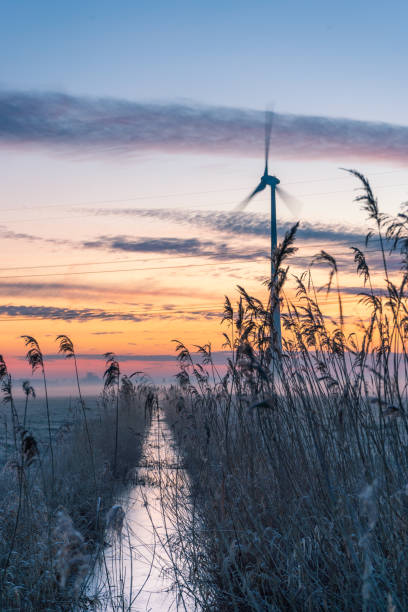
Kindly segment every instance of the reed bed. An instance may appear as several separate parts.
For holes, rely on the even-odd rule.
[[[98,593],[92,587],[92,573],[105,547],[104,536],[117,498],[129,480],[129,475],[139,460],[145,428],[150,419],[153,390],[141,379],[136,382],[120,373],[119,364],[112,352],[106,355],[107,364],[104,389],[99,398],[97,409],[89,410],[81,393],[74,349],[70,338],[59,337],[61,352],[73,359],[78,387],[78,408],[75,419],[55,433],[52,429],[52,401],[46,396],[45,418],[47,423],[46,440],[39,440],[24,427],[28,423],[33,394],[26,380],[23,386],[27,400],[22,423],[15,408],[12,380],[4,360],[0,359],[0,377],[5,408],[9,410],[12,432],[12,450],[0,473],[0,609],[6,611],[71,610],[102,609]],[[38,343],[34,338],[24,337],[29,349],[28,360],[33,369],[40,368],[46,385],[45,363]]]
[[[271,298],[266,305],[239,287],[239,301],[235,307],[226,297],[223,323],[226,349],[230,351],[226,373],[217,371],[209,345],[196,347],[195,355],[181,342],[176,343],[179,362],[178,384],[166,392],[165,409],[188,472],[178,475],[178,482],[168,486],[163,501],[179,533],[168,541],[174,557],[184,561],[174,565],[179,588],[190,593],[201,610],[269,611],[292,610],[337,610],[392,611],[408,609],[408,447],[407,361],[408,307],[406,288],[408,279],[408,216],[404,211],[394,220],[382,214],[367,179],[353,170],[363,190],[358,199],[367,212],[372,227],[366,242],[377,241],[386,286],[380,290],[373,286],[371,272],[363,249],[353,248],[354,259],[362,284],[360,299],[365,302],[368,317],[357,335],[346,331],[338,265],[334,257],[323,251],[313,260],[329,268],[328,290],[334,291],[339,303],[336,321],[324,315],[310,272],[297,278],[297,300],[289,303],[284,292],[288,271],[286,260],[295,250],[296,225],[274,252],[275,276],[269,285]],[[271,314],[279,299],[283,310],[283,348],[279,352]],[[390,271],[388,250],[401,253],[401,269],[398,280]]]

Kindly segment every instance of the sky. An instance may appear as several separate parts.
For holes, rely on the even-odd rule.
[[[301,219],[294,273],[307,268],[313,255],[322,248],[338,256],[347,303],[355,316],[357,285],[348,246],[361,240],[367,228],[363,213],[354,202],[357,180],[338,168],[356,168],[369,177],[384,211],[394,215],[408,198],[408,92],[406,80],[408,4],[400,2],[370,2],[235,2],[52,1],[3,0],[0,6],[0,152],[2,261],[0,267],[0,349],[16,378],[29,377],[21,334],[35,335],[48,359],[49,376],[63,386],[72,379],[69,363],[57,358],[56,334],[70,334],[79,354],[82,377],[91,385],[103,374],[102,352],[113,351],[120,356],[124,373],[142,369],[157,382],[174,374],[174,338],[196,345],[211,341],[216,351],[222,348],[220,317],[225,293],[234,298],[238,283],[262,298],[266,293],[261,281],[268,275],[268,198],[263,192],[240,217],[233,209],[256,185],[263,170],[263,125],[265,108],[274,108],[270,168],[280,179],[283,187],[303,204],[295,214],[278,201],[279,234]],[[326,282],[325,272],[316,268],[317,282]]]

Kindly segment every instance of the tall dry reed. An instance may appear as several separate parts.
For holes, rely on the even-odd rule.
[[[408,528],[408,420],[407,381],[408,299],[408,216],[404,211],[395,220],[382,214],[366,177],[352,170],[364,189],[358,198],[373,224],[366,241],[378,250],[386,287],[376,288],[366,251],[356,247],[352,250],[357,273],[363,281],[359,299],[366,307],[367,317],[357,333],[347,331],[338,263],[331,254],[321,251],[312,264],[328,266],[329,276],[325,292],[336,291],[337,317],[324,315],[310,271],[296,278],[296,300],[289,301],[284,291],[289,272],[286,260],[295,251],[296,225],[273,254],[275,275],[270,284],[269,302],[263,303],[239,287],[239,299],[236,306],[226,297],[223,321],[225,345],[230,354],[225,368],[216,367],[209,344],[199,347],[195,355],[181,342],[176,343],[179,362],[178,384],[167,392],[166,411],[189,473],[171,489],[173,517],[180,536],[170,542],[173,552],[184,560],[182,574],[178,568],[177,581],[192,594],[203,610],[365,610],[408,610]],[[274,336],[272,312],[277,299],[281,301],[284,336],[282,352],[278,355],[271,350],[270,338]],[[402,255],[399,276],[392,269],[389,249]]]

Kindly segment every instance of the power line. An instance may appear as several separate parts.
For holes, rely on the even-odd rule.
[[[218,266],[223,266],[228,265],[232,262],[237,261],[244,263],[253,263],[257,259],[249,260],[236,259],[238,260],[229,259],[225,261],[211,262],[200,264],[191,264],[171,266],[144,267],[140,268],[117,269],[113,270],[96,270],[72,272],[61,272],[40,274],[24,275],[14,275],[0,276],[0,279],[7,279],[43,277],[58,276],[85,275],[90,274],[113,273],[140,271],[148,271],[168,269],[181,269],[193,267]]]
[[[32,266],[0,267],[0,271],[21,270],[32,269],[56,268],[89,265],[102,265],[120,263],[134,263],[148,261],[167,261],[170,257],[163,257],[159,258],[151,257],[150,258],[128,259],[105,260],[95,261],[72,262],[61,264],[47,264]],[[183,254],[181,255],[172,255],[175,259],[182,258],[196,258],[203,255],[191,254]]]
[[[59,318],[52,318],[33,315],[32,317],[16,317],[10,316],[6,318],[4,317],[0,317],[0,322],[28,321],[39,320],[57,321],[61,320],[72,321],[77,320],[74,318],[69,319]],[[161,310],[147,311],[130,311],[126,314],[131,314],[136,316],[157,317],[163,314],[176,315],[183,315],[184,313],[179,311],[173,312],[166,309]],[[183,307],[183,310],[198,310],[201,312],[186,312],[190,315],[205,316],[205,313],[213,313],[221,317],[222,313],[222,307],[218,309],[212,306],[208,308],[198,307]],[[326,300],[318,305],[324,316],[323,310],[325,306],[338,306],[338,299],[334,297]],[[357,295],[346,295],[342,297],[342,303],[350,304],[356,302]],[[121,319],[105,319],[110,322],[121,321]],[[301,306],[302,304],[296,301],[294,305]],[[283,313],[283,315],[287,313],[286,308]],[[109,313],[112,314],[121,314],[119,313]],[[84,320],[79,321],[84,323]],[[289,303],[292,305],[293,301]],[[128,321],[132,323],[129,319]]]
[[[65,203],[46,205],[41,205],[3,208],[0,212],[16,211],[35,210],[49,208],[70,208],[78,206],[86,206],[96,204],[109,204],[123,202],[130,202],[142,200],[157,200],[174,197],[182,197],[196,195],[205,195],[215,193],[219,193],[237,191],[248,191],[248,186],[244,187],[228,188],[214,190],[174,193],[144,196],[136,196],[129,198],[122,198]],[[327,179],[317,179],[298,181],[285,182],[284,185],[310,184],[314,183],[331,182],[348,179],[346,177],[335,177]],[[348,193],[356,190],[356,187],[344,190],[338,190],[326,192],[320,192],[305,194],[295,194],[299,197],[307,197],[340,193]],[[400,184],[376,186],[375,189],[383,189],[407,186],[405,182]],[[395,173],[406,172],[406,170],[398,170],[388,172],[374,173],[369,176],[376,176]],[[234,202],[222,202],[216,204],[218,205],[225,205],[234,204]]]
[[[71,206],[72,210],[77,214],[63,217],[53,217],[41,218],[37,217],[28,219],[24,218],[7,219],[3,220],[8,224],[12,223],[33,222],[43,222],[66,220],[72,220],[76,218],[82,218],[99,216],[103,216],[103,209],[99,210],[96,216],[95,211],[85,214],[80,209],[79,211],[75,210],[75,206]],[[296,198],[301,199],[307,197],[311,197],[331,195],[342,193],[348,193],[355,192],[355,189],[348,189],[346,190],[337,190],[325,192],[320,192],[305,194],[296,194]],[[375,189],[385,189],[399,187],[407,187],[408,184],[405,183],[401,184],[380,186]],[[229,206],[236,205],[238,201],[234,200],[234,201],[216,203],[215,206]],[[25,209],[7,209],[10,210],[36,210],[40,208],[48,208],[46,207],[29,207]],[[120,216],[121,211],[116,210],[110,211],[106,209],[109,214]],[[184,209],[181,207],[173,207],[176,209]],[[202,204],[202,206],[208,206],[208,204]],[[50,208],[56,208],[56,206],[51,206]],[[136,213],[138,209],[134,209]],[[195,210],[193,208],[188,210]]]
[[[158,262],[161,261],[167,261],[170,257],[149,257],[151,258],[128,259],[105,260],[93,261],[84,261],[56,264],[47,264],[32,266],[20,266],[0,267],[0,271],[26,270],[35,269],[45,269],[71,267],[89,265],[101,265],[121,263],[134,263],[150,261]],[[321,247],[332,247],[333,250],[340,247],[353,247],[353,243],[341,241],[335,241],[325,242],[317,241],[315,245],[304,244],[298,249],[317,249]],[[180,255],[172,255],[171,257],[177,259],[207,257],[211,257],[211,254],[182,254]],[[252,254],[254,259],[249,261],[257,261],[270,258],[266,251],[264,256],[259,255],[259,249],[255,252],[246,254],[249,258]],[[47,276],[42,274],[38,275],[0,276],[0,278],[20,278],[40,276]],[[231,262],[247,261],[242,258],[236,259],[231,259],[218,262],[221,266]],[[296,255],[291,257],[292,262],[306,258],[312,255],[306,254],[304,255]],[[369,248],[365,248],[363,253],[380,253],[382,249]],[[59,275],[80,274],[78,273],[63,272],[65,273],[51,273],[48,275]],[[129,269],[131,270],[156,269],[147,267],[145,268]],[[91,273],[94,271],[84,271],[80,273]],[[199,264],[202,265],[208,265],[210,264]],[[109,272],[109,271],[99,271],[102,272]],[[111,272],[115,272],[116,270],[112,270]],[[117,270],[118,272],[125,270]],[[210,265],[217,265],[215,263]]]

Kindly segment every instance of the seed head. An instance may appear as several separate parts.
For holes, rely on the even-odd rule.
[[[108,530],[110,530],[119,538],[121,534],[123,528],[123,524],[125,516],[125,513],[121,505],[114,505],[109,511],[106,518],[106,525]]]

